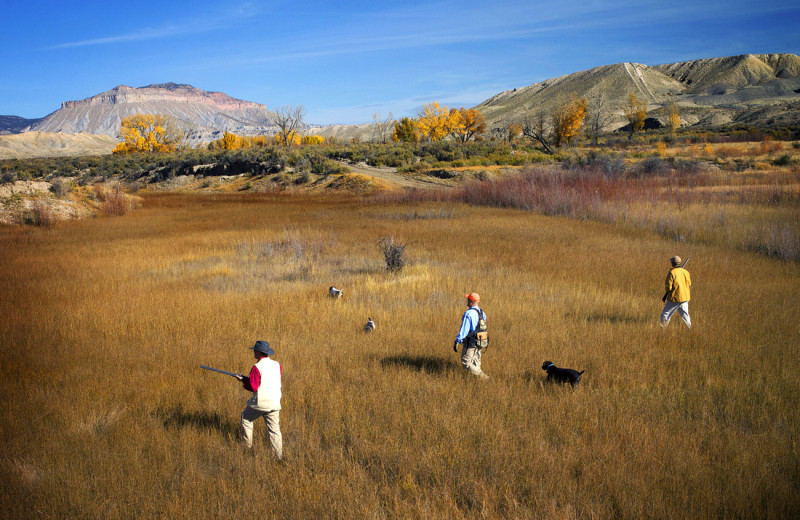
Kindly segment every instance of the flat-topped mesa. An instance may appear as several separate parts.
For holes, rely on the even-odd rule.
[[[115,138],[125,117],[135,114],[158,114],[171,117],[188,132],[190,142],[197,143],[218,139],[227,131],[240,135],[271,135],[274,131],[270,111],[263,104],[237,99],[220,92],[208,92],[186,84],[164,83],[137,88],[121,85],[100,94],[81,100],[63,102],[60,109],[33,123],[28,130],[48,132],[105,134]]]
[[[139,103],[162,102],[196,104],[225,109],[243,110],[250,109],[266,109],[264,105],[234,98],[221,92],[208,92],[186,84],[167,83],[165,84],[153,84],[143,87],[137,88],[121,85],[102,93],[82,100],[66,101],[62,103],[61,108],[66,109],[85,106],[104,105],[113,105],[127,103]]]

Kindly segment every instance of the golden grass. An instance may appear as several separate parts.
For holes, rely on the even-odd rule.
[[[679,244],[643,229],[443,202],[377,205],[356,198],[263,196],[145,195],[143,208],[119,218],[62,223],[54,229],[0,228],[0,440],[0,504],[8,518],[196,518],[246,516],[298,518],[786,518],[800,507],[797,324],[799,266],[724,246]],[[253,361],[248,348],[257,338],[271,341],[284,368],[283,429],[286,459],[272,460],[263,423],[256,424],[256,457],[245,455],[238,442],[238,418],[248,395],[230,378],[198,369],[200,364],[246,373]],[[483,369],[493,378],[485,384],[465,376],[451,347],[464,308],[463,293],[481,292],[492,338]],[[693,330],[675,321],[664,331],[657,323],[669,255],[691,256]],[[386,273],[377,241],[390,235],[408,244],[409,266],[397,275]],[[546,384],[540,367],[544,360],[587,371],[577,391]],[[341,302],[326,297],[330,284],[346,290]],[[379,325],[372,334],[361,332],[368,315]]]

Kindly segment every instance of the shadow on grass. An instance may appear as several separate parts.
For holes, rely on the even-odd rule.
[[[440,374],[459,370],[460,366],[456,362],[434,357],[423,356],[399,355],[382,358],[380,362],[383,368],[394,367],[400,367],[414,370],[425,373]]]
[[[644,323],[650,320],[649,318],[641,317],[618,315],[588,314],[590,315],[573,315],[569,317],[580,319],[584,319],[590,323],[597,323],[606,322],[612,324],[637,324]]]
[[[239,423],[230,420],[230,417],[223,417],[216,413],[196,410],[188,411],[178,408],[175,408],[167,410],[163,409],[158,410],[155,415],[163,424],[167,430],[188,428],[211,430],[215,430],[225,435],[234,437],[238,434],[239,428]]]

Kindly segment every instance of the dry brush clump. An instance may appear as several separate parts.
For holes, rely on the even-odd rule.
[[[45,228],[51,228],[57,220],[54,212],[50,205],[45,201],[41,199],[35,199],[25,220],[26,221],[35,226]]]
[[[406,252],[407,244],[395,239],[393,236],[381,238],[377,244],[383,255],[387,271],[392,272],[399,272],[405,267],[408,261]]]
[[[384,204],[321,197],[229,196],[213,198],[145,193],[143,209],[123,218],[86,220],[44,232],[33,228],[0,230],[0,334],[0,408],[4,454],[0,461],[0,501],[8,517],[193,517],[211,516],[434,518],[654,518],[789,517],[797,508],[798,455],[791,442],[800,431],[796,409],[798,361],[795,352],[798,267],[724,245],[679,244],[620,225],[451,202]],[[237,421],[248,395],[234,379],[199,369],[203,364],[237,372],[249,371],[254,339],[269,339],[284,367],[282,424],[286,460],[272,460],[262,424],[257,425],[254,457],[241,451]],[[492,339],[483,361],[489,384],[467,377],[451,347],[464,309],[464,293],[480,292]],[[669,255],[691,256],[693,330],[674,322],[664,331],[656,324]],[[386,273],[375,236],[413,236],[414,261],[398,273]],[[587,371],[576,391],[544,382],[543,360]],[[345,288],[341,301],[327,298],[328,285]],[[370,335],[361,330],[368,315],[379,325]],[[448,218],[387,218],[415,213]]]
[[[724,244],[769,254],[791,261],[800,260],[793,244],[800,242],[800,216],[797,203],[800,199],[796,181],[789,179],[784,183],[779,174],[747,179],[716,174],[692,161],[676,160],[669,162],[659,158],[648,158],[626,169],[624,174],[612,173],[599,161],[562,170],[547,168],[531,168],[519,175],[503,177],[492,181],[469,183],[462,188],[461,197],[470,204],[518,208],[543,214],[624,224],[653,231],[679,241]]]

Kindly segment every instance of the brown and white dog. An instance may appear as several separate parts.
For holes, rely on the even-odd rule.
[[[368,317],[368,321],[364,327],[364,331],[366,332],[370,332],[374,330],[375,330],[376,326],[375,322],[373,321],[371,317]]]

